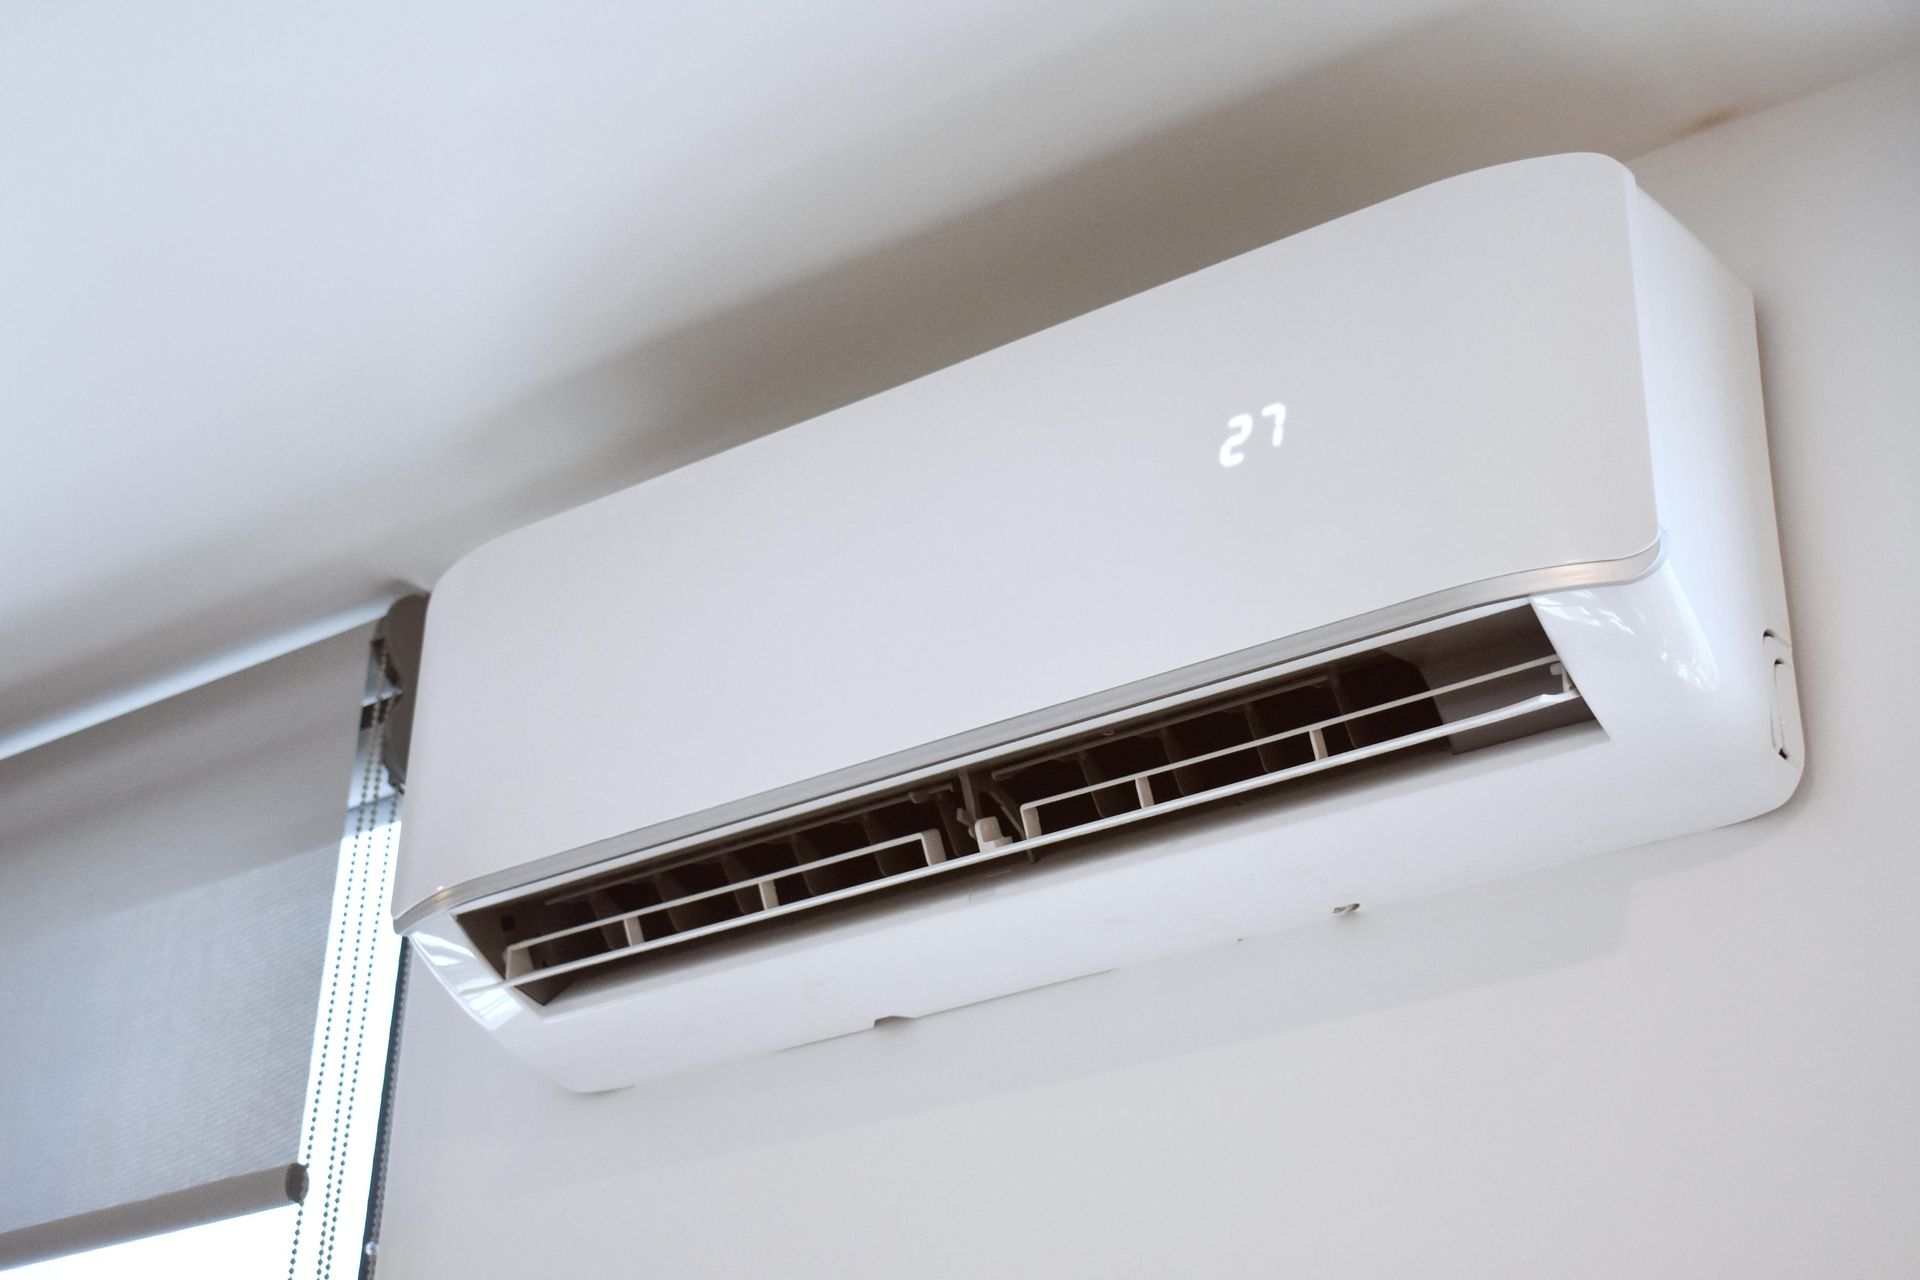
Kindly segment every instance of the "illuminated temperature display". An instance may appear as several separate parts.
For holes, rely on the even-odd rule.
[[[1245,447],[1255,428],[1254,415],[1238,414],[1227,420],[1228,436],[1221,446],[1218,455],[1220,466],[1227,468],[1237,467],[1246,459]],[[1274,448],[1280,447],[1284,439],[1287,406],[1283,403],[1275,402],[1261,409],[1258,416],[1271,422],[1270,445]]]

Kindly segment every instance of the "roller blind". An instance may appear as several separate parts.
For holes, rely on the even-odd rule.
[[[361,628],[0,762],[0,1266],[283,1203],[305,1190],[298,1153],[331,900],[354,758],[370,628]]]

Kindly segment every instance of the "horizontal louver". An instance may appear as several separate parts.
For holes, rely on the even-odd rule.
[[[1280,804],[1312,779],[1365,772],[1376,779],[1427,754],[1461,751],[1591,718],[1530,610],[1517,609],[1225,693],[1197,693],[1181,708],[1093,729],[892,792],[770,824],[767,828],[625,865],[466,912],[460,922],[507,983],[544,1002],[589,971],[630,971],[704,940],[803,926],[826,907],[1097,837],[1125,825],[1232,799]]]

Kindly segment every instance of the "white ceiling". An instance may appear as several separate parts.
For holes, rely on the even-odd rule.
[[[1489,161],[1583,148],[1625,156],[1877,65],[1920,43],[1920,5],[1910,0],[1566,0],[1487,6],[1428,0],[1199,4],[1195,0],[633,3],[38,4],[0,2],[0,744],[28,742],[71,714],[209,660],[374,608],[492,535],[1416,184]]]

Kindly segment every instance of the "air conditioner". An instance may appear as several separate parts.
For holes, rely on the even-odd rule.
[[[508,1047],[564,1086],[585,1091],[827,1037],[1518,870],[1731,823],[1779,806],[1797,785],[1802,750],[1748,291],[1609,159],[1572,154],[1504,165],[1419,189],[506,536],[464,558],[439,584],[430,606],[394,911],[441,983]]]

